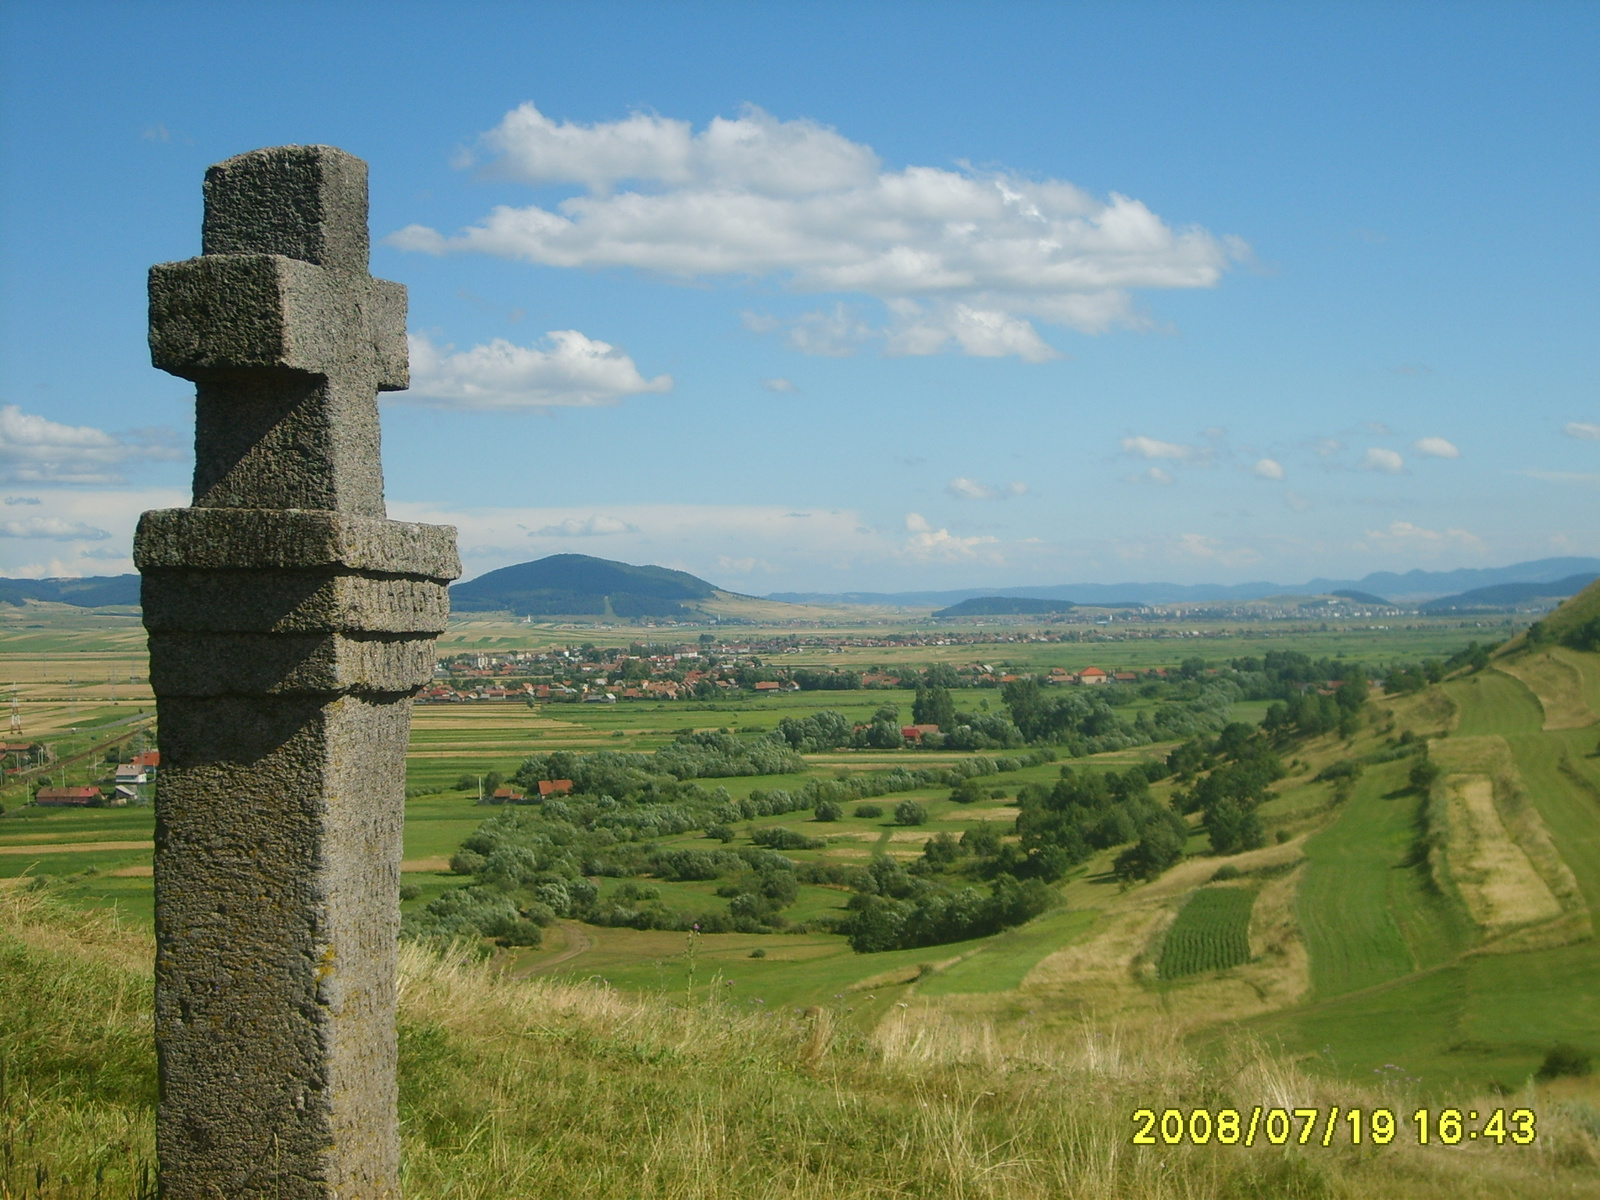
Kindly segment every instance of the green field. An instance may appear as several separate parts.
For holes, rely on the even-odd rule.
[[[1366,988],[1446,960],[1467,946],[1470,935],[1464,912],[1431,885],[1426,862],[1417,852],[1425,799],[1406,786],[1406,760],[1370,768],[1334,822],[1307,842],[1308,870],[1295,907],[1311,953],[1313,996],[1325,999]]]
[[[1256,888],[1212,886],[1196,890],[1184,905],[1164,940],[1158,970],[1161,979],[1171,979],[1240,965],[1250,960],[1250,919],[1257,893]]]
[[[1310,950],[1314,990],[1310,1005],[1255,1021],[1251,1026],[1320,1069],[1359,1076],[1397,1072],[1434,1090],[1487,1081],[1515,1087],[1525,1081],[1549,1048],[1560,1041],[1600,1050],[1600,946],[1592,936],[1560,945],[1496,952],[1496,946],[1473,950],[1478,937],[1457,900],[1434,887],[1415,853],[1421,799],[1405,791],[1399,763],[1371,769],[1336,821],[1306,846],[1311,865],[1297,906]],[[1517,679],[1492,669],[1444,685],[1460,714],[1454,736],[1505,736],[1527,791],[1567,866],[1576,878],[1591,914],[1600,908],[1600,768],[1594,755],[1595,728],[1543,732],[1539,701]],[[1586,672],[1600,666],[1597,656],[1583,655]]]
[[[1371,763],[1347,794],[1312,778],[1328,763],[1385,750],[1399,730],[1504,737],[1526,790],[1591,910],[1600,905],[1600,726],[1545,730],[1542,705],[1523,683],[1493,668],[1444,683],[1454,721],[1383,703],[1348,742],[1328,734],[1285,752],[1296,760],[1260,811],[1272,845],[1294,837],[1291,855],[1232,886],[1205,886],[1216,870],[1198,825],[1185,848],[1197,870],[1187,884],[1119,885],[1104,873],[1115,851],[1103,852],[1061,887],[1067,903],[1024,926],[974,941],[869,955],[854,954],[841,937],[823,932],[690,935],[557,923],[539,949],[504,952],[495,966],[511,976],[603,981],[623,991],[681,998],[715,996],[746,1011],[825,1007],[862,1032],[906,1012],[988,1022],[1008,1037],[1024,1013],[1060,1027],[1085,1015],[1138,1028],[1169,1010],[1193,1027],[1242,1028],[1263,1035],[1316,1071],[1363,1077],[1404,1072],[1423,1089],[1496,1082],[1520,1086],[1551,1044],[1565,1040],[1600,1052],[1600,951],[1593,939],[1491,954],[1448,879],[1436,879],[1426,860],[1427,800],[1407,783],[1411,759]],[[887,704],[910,720],[911,691],[800,692],[708,702],[644,701],[589,705],[510,701],[416,706],[408,761],[403,908],[410,913],[466,879],[448,871],[449,856],[493,809],[477,803],[479,778],[511,775],[528,755],[556,750],[653,752],[687,729],[769,733],[781,718],[832,709],[859,723]],[[1079,642],[1031,641],[1019,626],[996,626],[989,643],[889,645],[884,624],[859,626],[886,644],[829,648],[799,644],[782,665],[854,669],[982,661],[998,670],[1170,666],[1195,653],[1215,661],[1275,647],[1388,662],[1435,654],[1505,631],[1476,623],[1434,621],[1388,630],[1214,623],[1193,628],[1082,630]],[[104,753],[130,741],[149,720],[147,689],[87,684],[125,671],[142,683],[138,625],[126,614],[97,630],[83,615],[57,615],[33,628],[0,622],[0,645],[21,684],[25,716],[75,758],[60,777],[91,776]],[[150,924],[152,808],[41,811],[15,807],[23,788],[13,783],[0,824],[0,883],[49,875],[53,892],[82,906],[114,908],[138,927]],[[801,811],[739,823],[735,848],[775,825],[825,839],[822,848],[791,852],[795,860],[866,864],[876,853],[914,860],[929,837],[987,827],[1009,834],[1017,788],[1057,779],[1060,763],[1043,763],[985,778],[1002,796],[958,806],[941,785],[875,798],[885,815],[822,823]],[[698,780],[737,797],[865,771],[948,764],[962,756],[911,749],[810,754],[805,774]],[[453,625],[444,652],[478,644],[499,650],[633,639],[639,630],[565,632],[476,618]],[[675,911],[705,912],[726,903],[714,882],[643,880]],[[1269,893],[1302,953],[1250,955],[1251,932]],[[847,890],[806,883],[784,916],[795,926],[843,914]],[[1591,708],[1600,702],[1600,656],[1563,651]],[[1165,749],[1144,746],[1072,764],[1120,771]],[[905,797],[928,808],[926,825],[902,829],[887,814]],[[993,690],[959,693],[958,705],[999,707]],[[707,845],[695,831],[660,840],[664,849]],[[1237,704],[1233,718],[1259,722],[1267,701]],[[1141,932],[1158,909],[1169,915],[1158,942]],[[1118,710],[1127,719],[1152,701],[1137,699]],[[909,619],[898,628],[925,635],[929,625]],[[1170,780],[1154,786],[1156,798],[1174,795]],[[601,879],[602,896],[621,881]]]

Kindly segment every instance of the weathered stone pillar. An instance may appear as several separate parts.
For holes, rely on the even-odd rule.
[[[399,1159],[396,1107],[395,960],[409,698],[432,674],[435,637],[447,624],[446,582],[459,574],[453,529],[385,520],[376,393],[407,386],[404,287],[368,275],[366,163],[329,146],[289,146],[242,154],[206,172],[203,256],[150,271],[150,340],[154,365],[197,383],[195,507],[144,513],[135,539],[162,750],[156,829],[156,1032],[160,1079],[157,1138],[162,1196],[174,1200],[398,1197]]]

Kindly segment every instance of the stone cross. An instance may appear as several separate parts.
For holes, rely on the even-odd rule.
[[[385,519],[376,392],[407,387],[404,287],[369,276],[366,163],[331,146],[291,146],[251,151],[206,172],[202,256],[150,270],[150,341],[154,365],[197,384],[194,507],[144,513],[135,540],[162,758],[156,813],[156,1032],[160,1086],[156,1140],[164,1200],[252,1197],[363,1200],[399,1196],[395,1019],[399,873],[410,698],[432,675],[435,636],[447,626],[447,582],[460,574],[453,529]]]

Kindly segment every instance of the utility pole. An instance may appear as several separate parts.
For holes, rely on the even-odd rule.
[[[20,709],[18,687],[14,682],[11,689],[11,709],[9,730],[12,738],[19,739],[23,736],[23,726]]]

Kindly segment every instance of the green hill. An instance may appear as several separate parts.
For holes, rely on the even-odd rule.
[[[140,576],[133,574],[111,577],[24,579],[0,578],[0,603],[19,607],[29,600],[62,603],[76,607],[124,606],[140,604]]]
[[[1352,589],[1341,589],[1328,593],[1332,596],[1353,601],[1362,604],[1384,607],[1392,606],[1392,602],[1383,597],[1370,592]]]
[[[1553,640],[1565,642],[1571,640],[1585,627],[1600,619],[1600,578],[1567,600],[1540,623]]]
[[[509,611],[519,616],[613,616],[626,619],[644,617],[685,617],[693,614],[688,605],[715,599],[718,589],[689,573],[655,566],[639,566],[577,554],[561,554],[496,570],[450,588],[452,610],[459,612]]]
[[[971,598],[934,612],[933,617],[958,617],[1000,615],[1043,615],[1071,611],[1075,606],[1072,602],[1056,600],[1015,597],[989,596]]]
[[[407,1197],[688,1197],[790,1200],[1041,1200],[1072,1197],[1178,1200],[1182,1197],[1369,1198],[1596,1196],[1593,1109],[1463,1092],[1448,1097],[1463,1108],[1538,1106],[1538,1149],[1506,1146],[1441,1153],[1419,1150],[1408,1136],[1352,1151],[1341,1123],[1327,1150],[1308,1133],[1302,1149],[1257,1135],[1248,1150],[1238,1135],[1263,1102],[1399,1112],[1403,1119],[1424,1100],[1413,1084],[1386,1077],[1331,1086],[1255,1043],[1239,1038],[1220,1057],[1189,1053],[1169,1035],[1130,1037],[1078,1028],[1005,1046],[945,1020],[912,1019],[902,1008],[869,1040],[840,1020],[847,996],[807,1010],[748,1004],[705,975],[673,990],[622,993],[600,980],[517,979],[487,966],[407,948],[401,955],[398,1042],[401,1151]],[[21,888],[0,892],[0,1045],[6,1049],[6,1106],[0,1109],[0,1196],[133,1200],[154,1195],[156,1060],[151,1032],[151,938],[105,917],[71,912]],[[1193,1106],[1243,1115],[1219,1146],[1207,1119],[1204,1146],[1169,1145],[1200,1125],[1184,1117]],[[1150,1142],[1135,1145],[1142,1110],[1150,1110]]]
[[[1556,581],[1537,583],[1522,582],[1493,585],[1429,601],[1421,606],[1420,611],[1434,614],[1451,612],[1500,610],[1534,602],[1570,597],[1580,592],[1598,578],[1593,572],[1583,572]]]

